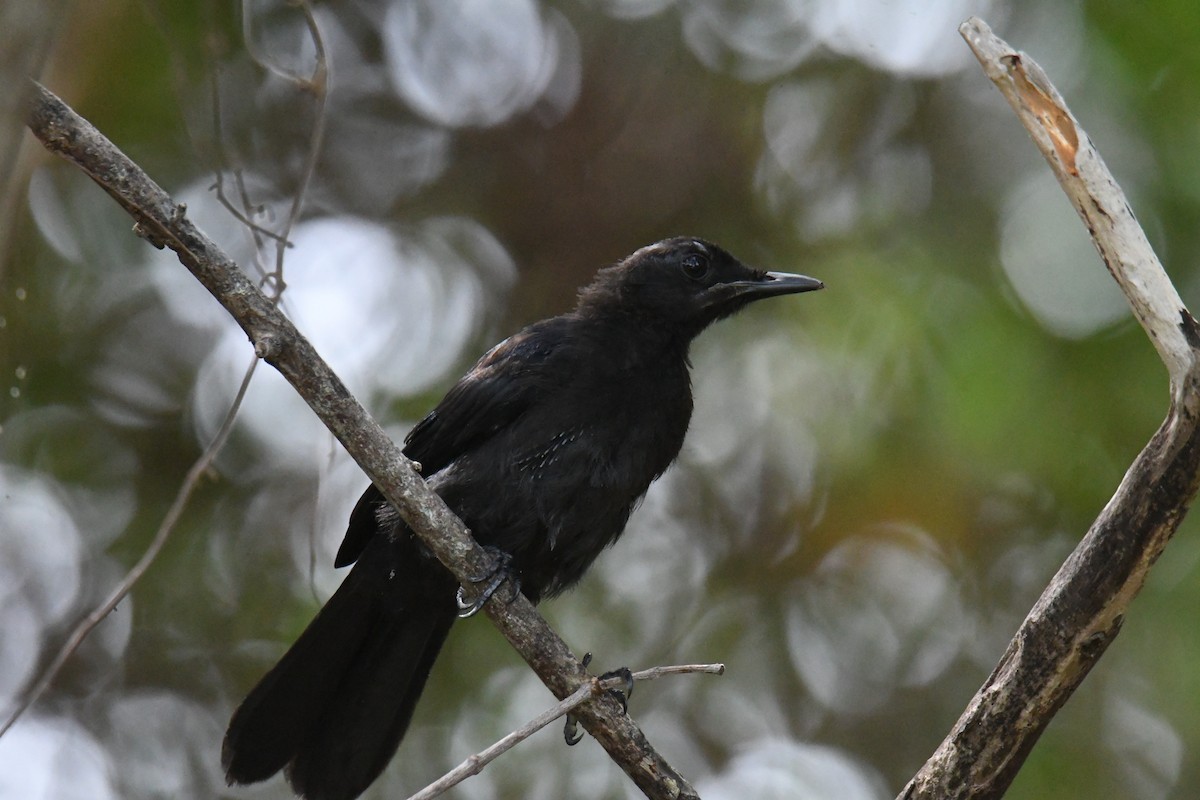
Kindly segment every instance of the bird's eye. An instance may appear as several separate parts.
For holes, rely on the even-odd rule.
[[[686,276],[692,279],[701,279],[707,274],[709,267],[708,259],[701,255],[697,254],[691,254],[684,257],[681,262],[681,266],[683,271]]]

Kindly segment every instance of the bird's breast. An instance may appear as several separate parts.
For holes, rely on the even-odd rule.
[[[635,505],[680,451],[691,414],[691,396],[685,366],[680,376],[662,368],[652,374],[653,379],[614,384],[599,370],[557,388],[494,440],[458,461],[438,491],[467,523],[479,541],[510,552],[531,596],[552,596],[577,581],[597,556],[620,536]],[[639,393],[614,393],[613,385],[643,386]]]

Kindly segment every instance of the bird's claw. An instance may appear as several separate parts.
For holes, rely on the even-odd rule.
[[[602,674],[598,677],[603,681],[615,678],[621,678],[621,685],[607,691],[621,704],[623,713],[628,713],[628,700],[634,690],[634,682],[631,670],[625,666]]]
[[[623,667],[601,674],[597,680],[605,681],[615,678],[620,678],[622,682],[620,687],[607,690],[621,705],[623,713],[628,714],[628,699],[632,694],[635,683],[630,668]],[[564,729],[564,741],[569,746],[573,746],[583,739],[583,735],[578,729],[578,719],[572,714],[567,714]],[[582,663],[585,668],[589,665],[593,655],[589,652],[584,655]]]
[[[460,586],[457,591],[456,600],[459,618],[464,619],[476,615],[506,580],[510,582],[511,592],[508,600],[509,604],[515,600],[520,591],[520,578],[512,567],[512,555],[498,548],[484,545],[484,550],[494,557],[494,566],[489,572],[469,577],[473,584],[485,584],[478,592],[473,600],[467,600],[464,587]]]
[[[564,741],[567,746],[573,746],[579,743],[583,737],[583,733],[579,731],[578,719],[572,714],[567,714],[564,729]]]

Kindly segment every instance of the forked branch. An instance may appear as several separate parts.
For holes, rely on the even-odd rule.
[[[1197,490],[1200,465],[1200,373],[1197,356],[1200,330],[1159,263],[1115,179],[1047,76],[1031,58],[996,37],[984,22],[972,17],[959,29],[991,80],[998,86],[1043,154],[1088,229],[1104,261],[1167,368],[1170,381],[1169,408],[1164,422],[1130,467],[1120,486],[1024,620],[999,662],[941,745],[899,795],[903,799],[1001,798],[1048,723],[1082,681],[1118,633],[1130,602],[1143,586],[1148,572],[1181,522]]]

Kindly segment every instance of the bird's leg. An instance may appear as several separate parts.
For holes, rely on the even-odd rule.
[[[485,584],[472,601],[466,600],[464,587],[459,587],[456,598],[459,618],[468,618],[478,613],[501,585],[508,579],[511,589],[508,601],[513,603],[520,591],[520,578],[512,566],[512,555],[498,548],[486,545],[482,548],[494,557],[493,566],[488,572],[470,577],[472,584]]]
[[[628,713],[628,699],[633,692],[634,684],[632,673],[629,668],[624,667],[601,674],[598,679],[603,681],[618,677],[622,679],[622,685],[618,688],[608,690],[609,694],[613,695],[621,705],[623,713]],[[569,746],[573,746],[583,739],[583,734],[578,731],[578,719],[573,714],[567,714],[564,728],[564,741]],[[589,652],[584,655],[582,663],[585,668],[589,665],[593,655]]]

